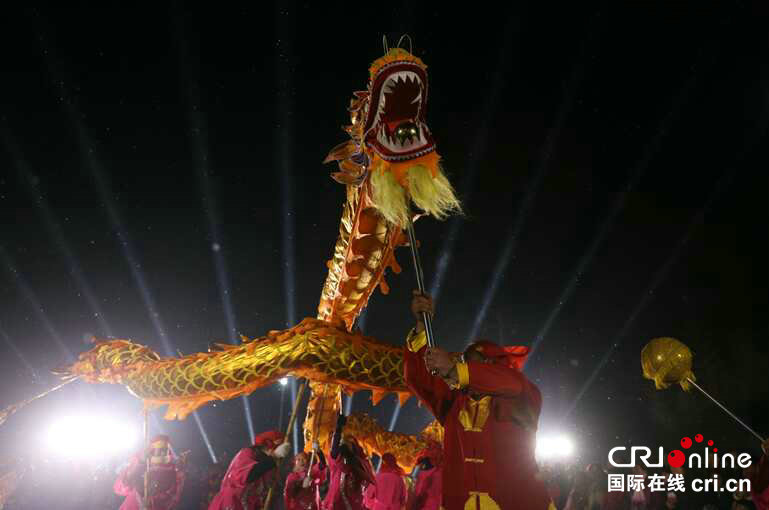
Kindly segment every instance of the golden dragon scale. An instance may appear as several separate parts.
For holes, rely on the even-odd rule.
[[[66,375],[94,383],[113,383],[123,385],[149,408],[167,405],[166,419],[184,419],[188,414],[209,401],[230,399],[274,383],[286,374],[310,379],[311,394],[305,425],[305,438],[308,445],[317,440],[326,449],[340,406],[339,391],[371,390],[376,404],[386,392],[396,392],[401,405],[412,395],[402,383],[402,349],[333,326],[328,323],[314,319],[306,319],[297,326],[284,331],[275,331],[257,340],[245,340],[241,345],[218,344],[215,352],[193,354],[182,358],[162,358],[149,348],[126,340],[99,341],[90,351],[82,354]],[[344,433],[353,435],[369,454],[393,453],[405,469],[412,469],[419,452],[428,446],[427,440],[440,440],[443,431],[435,423],[418,436],[395,433],[384,429],[366,415],[354,414],[348,420]]]
[[[168,405],[166,419],[184,418],[192,411],[211,400],[224,400],[248,394],[259,388],[273,384],[280,378],[290,375],[307,378],[313,382],[341,386],[347,391],[372,390],[377,402],[386,392],[397,392],[402,402],[411,396],[402,379],[402,349],[333,326],[326,322],[307,318],[295,327],[282,331],[274,331],[260,339],[246,340],[240,345],[217,344],[215,352],[198,353],[180,358],[162,358],[149,348],[126,340],[98,341],[94,348],[80,356],[67,375],[79,377],[88,382],[121,384],[150,407]]]

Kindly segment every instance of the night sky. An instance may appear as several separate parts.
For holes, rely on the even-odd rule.
[[[702,396],[675,388],[659,393],[640,374],[640,348],[654,336],[676,336],[693,348],[697,380],[761,433],[769,432],[767,169],[767,18],[744,2],[638,2],[546,3],[427,5],[421,2],[332,5],[325,2],[162,5],[150,8],[109,2],[80,7],[48,6],[6,12],[1,38],[0,135],[0,407],[24,399],[55,384],[50,370],[87,349],[91,335],[134,339],[164,354],[204,352],[211,341],[229,341],[233,330],[253,338],[315,315],[344,200],[344,188],[328,176],[337,168],[320,164],[330,148],[344,140],[350,94],[366,87],[368,65],[382,54],[382,34],[394,45],[403,32],[411,35],[414,53],[427,63],[431,87],[427,118],[450,178],[462,197],[468,215],[441,223],[429,218],[416,223],[428,286],[438,290],[434,327],[440,346],[460,351],[473,335],[508,344],[538,344],[525,370],[543,391],[542,433],[561,431],[573,436],[585,460],[604,460],[610,447],[622,444],[668,445],[699,431],[725,447],[756,448],[757,442]],[[2,455],[34,450],[49,421],[71,412],[109,412],[138,424],[140,403],[121,387],[75,384],[25,408],[0,428]],[[408,305],[415,282],[408,250],[397,252],[404,273],[388,276],[390,295],[374,294],[362,324],[364,333],[399,346],[413,322]],[[225,462],[249,440],[242,399],[202,407],[198,414],[216,456]],[[256,391],[248,399],[256,432],[287,422],[289,391],[277,385]],[[210,457],[193,417],[163,425],[181,449],[191,449],[197,463]],[[395,429],[414,434],[430,420],[412,398],[399,416]],[[368,393],[357,393],[352,409],[373,413],[386,427],[396,406],[392,395],[372,409]]]

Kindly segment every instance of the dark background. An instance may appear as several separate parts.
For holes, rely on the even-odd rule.
[[[757,442],[702,396],[675,388],[658,392],[640,373],[640,349],[651,337],[675,336],[693,348],[697,380],[759,431],[769,432],[767,324],[767,17],[744,2],[635,2],[502,4],[350,3],[130,5],[116,3],[7,9],[1,36],[0,259],[0,406],[46,390],[55,380],[47,371],[86,349],[90,335],[130,338],[164,353],[205,351],[210,340],[229,340],[223,295],[231,302],[234,329],[252,338],[314,316],[338,226],[344,192],[321,163],[328,150],[347,137],[341,130],[351,92],[366,87],[368,65],[382,54],[382,34],[394,45],[402,32],[412,35],[414,51],[430,68],[429,122],[451,179],[464,200],[467,216],[442,223],[427,218],[417,225],[428,284],[434,286],[441,257],[444,261],[434,329],[441,346],[460,351],[478,321],[478,334],[508,344],[530,344],[548,326],[526,369],[544,393],[541,433],[563,432],[574,438],[582,459],[603,461],[610,447],[622,444],[675,445],[682,436],[703,433],[725,448],[755,449]],[[75,384],[24,409],[0,429],[2,455],[43,451],[40,438],[54,417],[77,412],[111,412],[140,424],[140,403],[120,387]],[[414,279],[408,251],[399,252],[402,275],[389,275],[390,296],[374,295],[362,327],[367,334],[398,345],[413,321],[407,308]],[[203,407],[198,413],[216,456],[225,463],[249,438],[241,399]],[[283,392],[285,425],[290,391],[274,385],[248,397],[256,432],[278,425]],[[210,460],[193,417],[181,423],[162,423],[180,449],[191,449],[196,463]],[[395,429],[414,434],[430,420],[412,399],[399,416]],[[355,395],[353,410],[370,412],[387,425],[396,406],[392,395],[372,409],[367,392]]]

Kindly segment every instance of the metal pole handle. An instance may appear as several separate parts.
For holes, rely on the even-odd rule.
[[[418,289],[420,293],[425,294],[425,290],[423,270],[417,247],[417,242],[411,217],[409,218],[407,229],[414,267],[416,275]],[[428,347],[435,347],[434,337],[433,335],[431,319],[427,313],[423,312],[422,317],[424,324]]]
[[[754,436],[762,443],[766,440],[754,430],[746,424],[717,400],[713,397],[701,387],[693,380],[691,378],[687,378],[687,381],[696,388],[718,406],[731,417],[741,425]]]

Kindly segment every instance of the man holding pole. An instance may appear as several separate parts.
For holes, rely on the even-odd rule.
[[[311,456],[304,452],[299,452],[294,458],[294,466],[292,472],[286,478],[284,490],[284,510],[318,510],[320,502],[319,486],[327,479],[327,468],[324,454],[319,448],[315,448]],[[317,456],[318,463],[312,463]]]
[[[113,488],[115,493],[127,497],[119,509],[124,510],[138,510],[142,509],[163,510],[171,510],[176,507],[179,502],[185,479],[186,454],[182,455],[180,459],[176,459],[171,452],[169,437],[165,435],[158,435],[151,440],[144,454],[135,455],[127,467],[123,469],[114,484]]]
[[[443,349],[427,346],[423,317],[433,315],[432,298],[416,290],[410,307],[418,322],[409,335],[404,357],[404,377],[407,385],[430,410],[444,427],[443,506],[446,510],[476,509],[481,510],[515,509],[522,510],[546,510],[550,504],[544,484],[537,476],[537,467],[534,456],[536,432],[541,405],[541,396],[537,387],[520,372],[529,350],[525,346],[503,347],[485,340],[476,341],[467,348],[462,356],[453,356]]]
[[[255,437],[253,446],[241,449],[233,459],[222,481],[221,489],[209,506],[209,510],[254,510],[262,508],[263,501],[270,486],[272,477],[278,460],[287,457],[291,449],[291,443],[283,441],[284,434],[276,430],[270,430]]]

